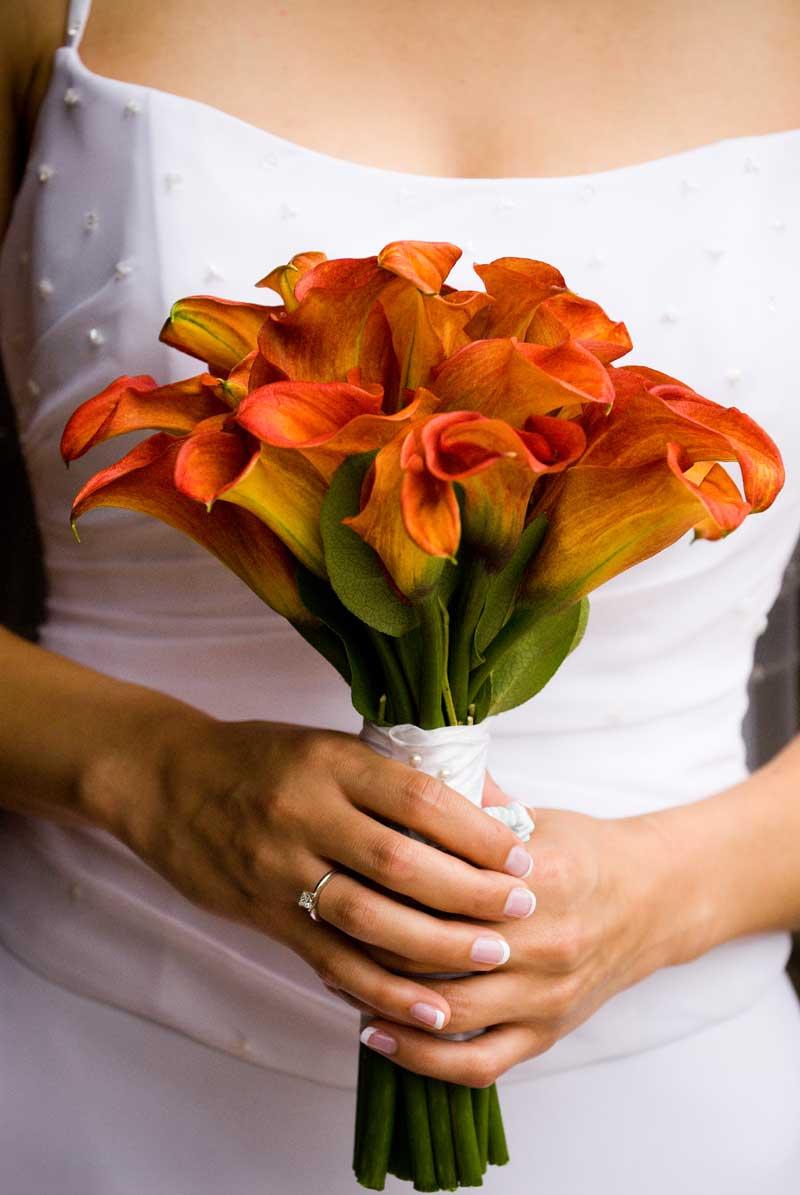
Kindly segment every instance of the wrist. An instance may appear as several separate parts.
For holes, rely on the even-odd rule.
[[[645,878],[642,902],[647,928],[642,947],[642,974],[692,961],[723,940],[714,884],[708,866],[709,852],[699,802],[660,810],[628,819],[635,827],[640,861]]]
[[[203,712],[165,695],[137,686],[126,686],[119,705],[111,710],[104,727],[93,735],[91,749],[81,761],[78,780],[78,809],[83,819],[115,836],[140,855],[146,855],[150,841],[163,821],[164,812],[174,793],[186,784],[181,774],[196,763],[197,779],[202,773],[203,747],[216,720]]]

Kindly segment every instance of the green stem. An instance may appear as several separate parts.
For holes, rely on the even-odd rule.
[[[441,708],[444,667],[444,642],[441,609],[437,595],[434,594],[419,604],[422,645],[418,698],[420,719],[420,726],[424,729],[434,729],[444,725]]]
[[[467,561],[458,596],[453,619],[454,631],[451,640],[448,671],[455,709],[462,721],[466,720],[466,709],[469,698],[469,681],[472,658],[472,649],[476,627],[484,608],[490,578],[482,559],[474,556]]]
[[[396,1067],[390,1060],[367,1048],[364,1063],[366,1068],[364,1097],[366,1102],[363,1119],[360,1147],[357,1158],[356,1177],[359,1183],[369,1189],[384,1190],[394,1123],[397,1080]]]
[[[414,702],[414,694],[417,683],[417,659],[419,653],[415,646],[420,634],[419,629],[415,628],[394,640],[393,647],[400,664],[406,684],[407,690],[411,695],[412,705]],[[416,720],[416,710],[415,717],[412,721]]]
[[[432,1192],[438,1190],[434,1163],[426,1094],[425,1081],[422,1076],[402,1068],[400,1079],[405,1102],[405,1109],[412,1166],[414,1175],[414,1189],[421,1191]]]
[[[389,1159],[388,1172],[401,1180],[413,1180],[413,1171],[411,1159],[408,1127],[405,1108],[405,1100],[400,1091],[396,1100],[395,1111],[395,1121]]]
[[[448,1083],[448,1092],[459,1181],[461,1186],[482,1186],[482,1173],[470,1087]]]
[[[414,723],[414,713],[411,697],[404,675],[392,646],[387,637],[371,628],[368,628],[368,634],[378,657],[386,680],[388,697],[391,703],[395,723]]]
[[[490,1089],[489,1112],[488,1160],[491,1165],[503,1165],[509,1162],[509,1156],[500,1107],[497,1087],[493,1084]]]
[[[473,1110],[482,1172],[485,1172],[488,1164],[489,1111],[490,1101],[490,1088],[472,1088],[472,1095]]]
[[[359,1050],[356,1109],[352,1168],[357,1174],[358,1170],[359,1157],[363,1135],[367,1101],[366,1096],[367,1074],[367,1065],[365,1057],[368,1048],[361,1043]]]
[[[458,725],[458,720],[450,686],[447,668],[443,669],[443,698],[446,717],[448,725]],[[444,641],[443,656],[444,661],[448,661],[449,655],[450,631],[450,622],[449,613],[446,606],[440,600],[440,606],[443,624]]]
[[[429,1077],[426,1080],[429,1116],[436,1174],[440,1187],[445,1190],[455,1190],[458,1186],[458,1176],[456,1164],[447,1087],[443,1081]]]

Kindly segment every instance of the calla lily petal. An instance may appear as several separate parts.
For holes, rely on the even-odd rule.
[[[178,433],[191,431],[201,420],[227,410],[226,403],[221,399],[220,380],[207,372],[192,378],[159,387],[151,376],[145,375],[118,377],[101,392],[82,403],[72,414],[63,431],[60,447],[62,457],[67,462],[77,459],[95,445],[116,436],[144,428]]]
[[[409,459],[401,486],[400,499],[403,522],[408,533],[422,550],[431,556],[453,559],[458,548],[461,530],[459,507],[452,484],[442,481],[425,469],[419,456],[414,455]]]
[[[406,471],[401,468],[400,459],[405,437],[399,434],[379,451],[365,479],[365,487],[360,514],[342,520],[377,552],[398,590],[413,602],[421,601],[433,591],[440,577],[444,564],[443,556],[425,552],[407,532],[403,519],[397,517],[403,501],[402,494]],[[418,503],[424,499],[406,493],[406,502]]]
[[[230,425],[230,418],[207,420],[185,439],[176,457],[174,480],[176,488],[182,493],[203,504],[210,510],[214,502],[236,483],[249,468],[260,450],[257,441],[238,430],[235,426],[226,428],[225,424]]]
[[[672,443],[667,446],[667,462],[674,475],[679,478],[689,491],[698,498],[706,509],[707,514],[695,527],[695,538],[721,539],[740,525],[753,508],[742,496],[733,480],[722,466],[714,462],[693,463],[679,444]]]
[[[529,417],[541,415],[578,402],[609,404],[614,398],[613,385],[606,370],[593,354],[576,344],[570,343],[551,348],[525,343],[512,338],[475,341],[459,350],[436,370],[429,387],[440,399],[440,411],[474,409],[489,417],[503,418],[513,426],[522,426]]]
[[[90,510],[100,507],[118,507],[138,511],[161,520],[194,540],[217,557],[255,592],[258,597],[281,615],[297,625],[315,625],[316,621],[303,606],[298,594],[295,579],[296,562],[280,540],[261,522],[248,512],[226,504],[219,504],[209,512],[200,504],[176,490],[173,480],[176,457],[185,442],[184,438],[159,433],[144,440],[118,462],[92,477],[76,496],[71,513],[73,522]]]
[[[322,261],[326,260],[326,255],[321,252],[312,251],[294,254],[289,263],[276,267],[264,277],[254,284],[258,287],[268,287],[275,291],[280,296],[287,311],[293,311],[299,302],[295,294],[295,288],[298,281],[307,273]]]
[[[319,445],[326,442],[339,430],[358,416],[365,414],[377,414],[381,411],[382,391],[381,386],[363,387],[341,382],[284,381],[272,383],[251,392],[238,408],[236,419],[245,428],[260,439],[276,446],[301,448]]]
[[[453,412],[432,417],[406,439],[400,463],[407,464],[413,453],[412,445],[418,442],[422,452],[416,472],[424,470],[439,481],[458,481],[464,493],[463,540],[495,570],[503,567],[513,553],[523,529],[530,496],[538,474],[560,470],[576,459],[583,447],[584,437],[581,429],[565,420],[538,416],[537,431],[518,432],[502,420],[486,418],[475,412]],[[420,529],[409,512],[403,509],[407,530],[422,547],[431,539],[429,531]],[[428,523],[433,520],[431,500],[425,510]],[[558,456],[565,448],[569,454],[561,461]]]
[[[259,330],[264,322],[277,308],[223,299],[205,295],[195,295],[182,298],[174,303],[159,335],[160,341],[208,363],[211,371],[226,374],[257,346]]]
[[[555,294],[566,290],[566,283],[562,274],[552,265],[538,260],[515,257],[501,257],[489,263],[473,265],[492,300],[491,306],[479,312],[466,330],[472,339],[515,337],[525,340],[532,315],[539,303]]]
[[[606,418],[590,419],[589,433],[590,441],[583,463],[594,466],[635,465],[663,457],[669,442],[676,441],[693,461],[712,460],[739,461],[745,493],[755,512],[768,509],[785,482],[784,464],[776,444],[758,424],[735,407],[727,408],[713,402],[672,379],[654,384],[648,374],[655,373],[636,367],[625,367],[611,370],[617,396],[613,409]]]
[[[453,244],[445,242],[408,241],[391,242],[383,247],[377,257],[379,266],[412,283],[422,294],[431,295],[439,293],[445,280],[455,263],[462,255],[461,249]]]
[[[215,428],[199,431],[184,441],[176,467],[175,484],[182,493],[208,505],[219,499],[244,508],[270,528],[308,569],[319,576],[326,576],[319,524],[320,508],[327,487],[315,469],[299,453],[264,445],[252,451],[250,437]]]
[[[362,364],[361,347],[368,318],[381,290],[388,283],[389,275],[378,268],[376,258],[324,261],[304,275],[296,285],[295,294],[301,302],[295,310],[286,314],[273,314],[260,328],[258,344],[261,355],[288,378],[317,381],[341,381],[352,367]],[[378,355],[374,341],[369,342],[370,357]],[[376,380],[365,374],[365,381]]]
[[[567,340],[573,340],[592,352],[602,363],[608,363],[624,355],[632,349],[633,344],[625,324],[620,321],[612,321],[598,303],[581,297],[570,291],[547,299],[537,306],[526,332],[526,340],[546,345],[557,345]]]
[[[668,458],[631,468],[573,467],[552,480],[542,497],[535,502],[530,515],[547,514],[548,528],[544,542],[523,579],[517,600],[544,613],[564,608],[628,568],[660,552],[709,518],[723,517],[725,530],[737,520],[730,492],[722,491],[718,472],[711,470],[703,479],[695,480],[698,474],[683,476],[679,448],[673,445]],[[744,517],[750,507],[739,497],[739,509]]]

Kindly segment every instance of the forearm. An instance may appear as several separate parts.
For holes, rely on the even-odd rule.
[[[167,741],[180,725],[182,734],[207,717],[189,706],[157,691],[115,679],[30,643],[0,628],[0,806],[17,812],[30,813],[68,823],[93,824],[116,830],[126,802],[146,801],[156,781]]]
[[[659,831],[671,861],[665,874],[667,903],[684,914],[690,929],[682,948],[686,957],[673,957],[670,962],[682,962],[732,938],[763,931],[800,929],[800,736],[796,737],[773,759],[737,785],[699,801],[647,814],[646,820]]]

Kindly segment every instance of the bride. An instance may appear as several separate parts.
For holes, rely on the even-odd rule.
[[[487,1191],[557,1195],[790,1195],[800,1167],[800,1012],[785,967],[800,912],[800,741],[748,776],[740,729],[753,650],[800,529],[800,429],[795,289],[800,256],[799,10],[790,2],[645,5],[600,3],[294,3],[23,0],[2,10],[1,355],[41,532],[48,596],[37,645],[0,631],[0,991],[0,1054],[6,1092],[0,1135],[3,1195],[269,1195],[349,1193],[359,1012],[369,1013],[368,1045],[414,1071],[476,1086],[499,1080],[512,1163],[485,1176]],[[71,499],[88,476],[120,454],[116,444],[62,470],[57,443],[70,411],[121,373],[151,372],[160,383],[186,376],[186,360],[157,339],[172,300],[195,292],[264,301],[253,282],[302,249],[357,258],[399,238],[453,241],[464,249],[450,281],[475,287],[472,265],[509,253],[548,261],[632,331],[635,361],[671,372],[722,404],[743,406],[782,446],[788,482],[774,506],[716,545],[684,541],[598,590],[584,643],[540,697],[496,719],[485,804],[518,798],[534,810],[536,829],[527,847],[441,782],[376,756],[353,736],[359,723],[333,670],[214,559],[167,527],[132,512],[94,512],[75,545],[67,523]],[[333,866],[314,922],[296,903]],[[415,843],[382,824],[388,814],[437,845]],[[472,970],[468,980],[425,981],[425,970]],[[489,1029],[471,1042],[443,1040],[442,1034]],[[413,893],[427,913],[392,898]]]

